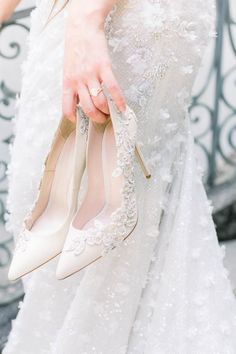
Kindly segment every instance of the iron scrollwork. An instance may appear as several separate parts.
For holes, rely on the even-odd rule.
[[[22,297],[23,290],[20,282],[9,284],[6,278],[6,270],[10,262],[13,243],[12,236],[6,233],[4,229],[6,211],[7,179],[7,158],[5,152],[4,156],[0,156],[0,231],[1,235],[0,242],[0,305],[7,305]],[[31,7],[29,9],[16,12],[11,19],[0,27],[0,55],[1,65],[10,63],[15,66],[14,70],[17,74],[21,54],[25,44],[25,39],[29,31],[29,26],[25,23],[24,19],[27,19],[32,9]],[[3,132],[3,136],[0,141],[1,147],[0,151],[7,152],[8,150],[8,145],[12,143],[13,137],[11,126],[11,121],[14,115],[14,109],[16,97],[18,93],[15,88],[11,88],[6,78],[0,77],[0,124],[4,127]],[[11,33],[16,33],[15,30],[16,26],[18,35],[19,33],[18,29],[23,31],[22,36],[23,40],[21,44],[14,36],[13,38]]]
[[[195,138],[197,146],[201,149],[205,158],[207,170],[206,179],[206,186],[209,192],[227,185],[236,181],[236,105],[235,96],[231,89],[235,88],[236,76],[236,44],[235,40],[236,24],[232,17],[232,11],[230,11],[230,0],[217,0],[217,17],[216,30],[217,36],[215,42],[214,54],[206,80],[198,93],[193,96],[193,103],[190,109],[193,125],[206,126],[201,132],[196,134]],[[214,99],[211,107],[209,102],[204,102],[204,95],[213,81],[214,89],[213,93]],[[232,65],[228,68],[229,62],[229,52],[232,57]],[[224,62],[227,54],[227,66]],[[206,140],[210,141],[210,144],[206,144]],[[227,43],[227,51],[224,50]]]

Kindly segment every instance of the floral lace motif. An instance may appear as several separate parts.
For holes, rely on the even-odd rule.
[[[18,236],[17,243],[16,242],[15,252],[24,252],[26,250],[28,241],[31,236],[29,231],[25,228],[23,228]]]
[[[81,106],[78,105],[77,107],[79,115],[81,119],[80,128],[80,132],[82,135],[85,134],[87,135],[88,133],[89,119],[84,112]]]
[[[28,242],[31,236],[32,236],[30,231],[28,228],[28,224],[29,226],[32,222],[32,215],[33,211],[36,206],[39,199],[40,193],[40,187],[42,179],[42,177],[38,188],[38,192],[36,197],[28,212],[25,216],[23,223],[22,228],[19,234],[18,235],[16,242],[15,252],[22,252],[26,251],[27,245]],[[42,175],[43,175],[45,168],[45,163],[42,171]]]
[[[103,244],[102,256],[104,255],[117,246],[131,233],[135,226],[137,221],[137,211],[135,190],[134,169],[134,156],[136,136],[136,117],[133,111],[127,106],[126,112],[115,114],[112,119],[116,142],[117,150],[117,166],[113,172],[112,176],[115,178],[122,175],[124,178],[124,182],[122,190],[122,203],[120,207],[111,214],[110,220],[110,224],[105,224],[98,220],[94,219],[94,225],[86,230],[79,230],[71,229],[70,238],[65,246],[65,251],[73,251],[75,255],[79,255],[85,249],[86,244],[93,245]]]

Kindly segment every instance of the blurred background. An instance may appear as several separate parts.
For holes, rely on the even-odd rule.
[[[198,159],[204,171],[204,182],[209,197],[212,201],[214,208],[214,219],[217,229],[219,243],[225,248],[226,254],[224,261],[230,277],[235,294],[236,294],[236,0],[216,0],[217,8],[216,29],[217,35],[211,42],[207,50],[193,90],[192,98],[192,105],[190,109],[193,131],[195,136],[196,148]],[[7,193],[7,180],[6,171],[9,158],[8,148],[14,137],[12,131],[11,121],[14,115],[15,101],[16,95],[20,92],[21,82],[21,65],[26,56],[26,41],[29,29],[29,15],[34,6],[34,0],[22,0],[10,20],[3,24],[0,28],[0,353],[11,327],[11,321],[17,314],[19,301],[23,299],[23,290],[21,282],[9,283],[7,279],[7,273],[13,246],[12,236],[4,230],[4,216],[6,212],[5,202]]]

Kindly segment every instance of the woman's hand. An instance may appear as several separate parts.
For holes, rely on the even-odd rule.
[[[107,119],[109,112],[107,101],[102,91],[96,97],[89,95],[92,88],[96,89],[101,87],[101,83],[105,84],[115,103],[120,111],[125,110],[125,101],[122,93],[113,73],[111,62],[108,51],[107,43],[104,31],[104,21],[106,13],[103,6],[99,9],[95,8],[99,1],[95,2],[92,0],[87,0],[87,5],[91,1],[91,5],[90,9],[84,5],[83,9],[79,7],[80,0],[72,1],[70,8],[66,31],[65,46],[64,68],[63,91],[63,114],[73,121],[75,118],[76,106],[78,101],[84,112],[88,117],[97,122],[102,123]],[[111,0],[100,0],[101,6],[105,1],[111,4]]]
[[[21,0],[0,0],[0,23],[7,21],[10,18],[16,7],[20,1]]]

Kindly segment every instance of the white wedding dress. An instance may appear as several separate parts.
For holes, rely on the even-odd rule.
[[[223,265],[223,252],[219,245],[211,215],[211,206],[207,199],[195,160],[188,113],[192,86],[206,46],[213,31],[215,13],[213,0],[119,0],[106,19],[106,32],[115,74],[122,88],[128,103],[137,114],[139,140],[152,174],[152,180],[145,180],[138,167],[136,169],[137,193],[139,205],[139,223],[134,235],[129,242],[75,275],[63,281],[55,280],[55,270],[58,258],[50,262],[24,278],[25,297],[2,354],[236,354],[236,303],[226,269]],[[8,227],[16,237],[25,214],[29,209],[35,198],[44,160],[61,115],[63,43],[67,9],[61,12],[42,30],[52,4],[52,0],[38,0],[36,9],[31,13],[31,27],[28,56],[23,66],[23,83],[15,123],[16,137],[12,150],[12,159],[9,169],[10,188],[8,202],[10,213]],[[58,8],[64,2],[59,0]]]

